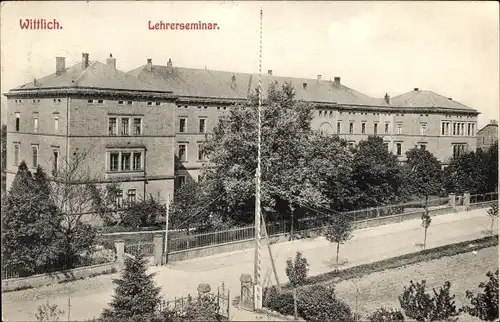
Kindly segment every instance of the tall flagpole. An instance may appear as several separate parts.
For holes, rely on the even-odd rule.
[[[258,153],[257,158],[256,181],[255,210],[255,251],[254,274],[254,309],[258,310],[262,309],[262,297],[261,274],[261,254],[260,252],[261,222],[260,187],[261,173],[261,116],[262,94],[262,78],[261,74],[262,70],[262,25],[263,11],[261,7],[260,14],[260,40],[259,63],[259,73],[258,96]]]

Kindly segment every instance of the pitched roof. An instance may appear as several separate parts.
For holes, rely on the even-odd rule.
[[[166,91],[156,87],[133,76],[125,73],[98,61],[89,62],[89,66],[83,70],[80,63],[67,68],[59,76],[55,73],[40,79],[36,79],[36,84],[31,82],[16,88],[13,91],[33,89],[45,89],[75,87],[81,87],[103,89],[130,90],[135,91]]]
[[[164,89],[173,91],[177,95],[182,96],[239,99],[246,99],[250,93],[255,91],[258,86],[259,74],[239,73],[178,67],[169,68],[165,66],[153,65],[150,72],[147,68],[147,64],[128,72],[128,74],[135,76],[142,80]],[[273,76],[267,74],[262,76],[263,94],[267,95],[267,90],[272,82],[277,81],[281,84],[285,82],[291,82],[294,86],[297,98],[309,101],[344,104],[363,105],[372,105],[387,106],[384,100],[372,98],[343,85],[337,84],[331,81],[299,78]],[[307,89],[302,85],[307,82]]]
[[[453,109],[475,111],[475,110],[465,105],[451,99],[438,94],[431,91],[425,90],[417,90],[418,89],[405,93],[392,98],[391,99],[391,105],[403,107],[414,108],[436,108]]]

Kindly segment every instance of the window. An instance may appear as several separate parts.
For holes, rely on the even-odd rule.
[[[453,123],[453,126],[452,135],[456,135],[457,131],[456,132],[457,124],[458,123]]]
[[[127,105],[133,105],[133,101],[127,101]]]
[[[361,126],[361,130],[362,134],[365,134],[366,130],[366,123],[362,123]]]
[[[355,147],[355,142],[351,141],[348,143],[349,148],[354,149]]]
[[[109,170],[112,171],[118,171],[119,159],[119,153],[110,153]]]
[[[153,104],[153,102],[149,101],[148,103],[147,101],[147,106],[152,106]]]
[[[205,133],[206,127],[205,128],[206,123],[206,119],[203,119],[203,118],[199,120],[199,132],[201,133]]]
[[[341,132],[341,122],[339,122],[341,121],[337,122],[337,133],[340,134]]]
[[[117,125],[117,119],[115,118],[109,118],[109,122],[108,131],[109,135],[116,135],[117,133],[117,129],[116,131]]]
[[[37,116],[33,118],[33,130],[36,134],[38,132],[38,128],[39,122],[38,116]]]
[[[179,132],[182,133],[186,132],[186,119],[184,118],[180,118],[179,121]]]
[[[53,173],[56,173],[58,170],[59,152],[59,150],[57,149],[53,149],[52,164],[52,169]]]
[[[142,153],[138,152],[134,153],[133,154],[133,170],[141,170],[142,168],[141,163]]]
[[[161,102],[156,102],[155,104],[156,106],[160,106],[161,104]]]
[[[460,135],[463,136],[465,135],[465,123],[461,123],[460,130]]]
[[[129,118],[122,118],[121,121],[122,126],[121,129],[121,135],[129,135]]]
[[[446,122],[446,133],[445,131],[446,135],[450,135],[450,131],[449,126],[450,128],[450,123],[448,122]]]
[[[101,100],[97,100],[97,104],[104,104],[104,100],[100,99]]]
[[[32,167],[35,168],[38,166],[38,146],[34,145],[32,147]]]
[[[197,177],[197,181],[200,182],[201,182],[201,175],[198,175]]]
[[[404,126],[400,123],[401,124],[397,124],[397,130],[396,134],[400,135],[401,133],[402,135],[402,126]]]
[[[389,150],[389,143],[388,142],[384,142],[384,147],[388,152]]]
[[[118,190],[116,191],[115,200],[115,204],[117,208],[122,208],[123,206],[123,190]]]
[[[131,158],[131,154],[129,153],[122,153],[121,156],[121,170],[124,171],[128,171],[132,168],[130,166]]]
[[[349,127],[349,133],[352,134],[353,134],[354,123],[352,122],[350,122]]]
[[[16,119],[15,124],[15,129],[16,131],[20,131],[20,113],[18,112],[16,113],[15,114]]]
[[[135,202],[136,200],[136,189],[129,189],[128,192],[128,203],[130,204]]]
[[[472,136],[475,136],[476,135],[475,130],[475,124],[474,123],[470,124],[473,126],[471,126],[472,130],[471,129],[472,132]]]
[[[19,143],[15,143],[14,146],[14,165],[18,165],[19,163],[20,149],[20,145]]]
[[[396,143],[396,154],[399,156],[403,155],[402,154],[402,143]]]
[[[140,118],[134,118],[134,135],[141,135],[142,123],[142,119]]]
[[[61,99],[59,98],[57,99],[55,98],[53,99],[54,103],[61,103]]]
[[[465,144],[457,144],[453,145],[453,158],[457,158],[465,152]]]
[[[119,106],[120,105],[124,105],[124,101],[123,100],[119,100],[121,101],[118,101]]]
[[[470,136],[471,136],[471,125],[473,124],[469,123],[468,122],[467,131],[467,135]]]
[[[378,131],[378,124],[376,123],[374,123],[374,134],[376,135]]]
[[[202,161],[203,159],[203,151],[202,144],[198,144],[198,161]]]
[[[384,129],[385,134],[388,134],[389,132],[389,123],[386,123]]]
[[[428,124],[423,123],[420,125],[420,129],[421,135],[425,136],[426,135],[427,125]]]
[[[54,115],[54,131],[57,132],[58,132],[59,126],[59,117],[58,115]]]
[[[88,102],[88,104],[94,104],[94,100],[93,99],[89,99]]]
[[[178,187],[180,187],[185,184],[185,176],[178,176],[177,179],[177,183]]]
[[[178,147],[178,157],[180,161],[186,161],[186,145],[184,144],[180,144]]]
[[[446,133],[446,122],[441,122],[441,135],[445,135]]]

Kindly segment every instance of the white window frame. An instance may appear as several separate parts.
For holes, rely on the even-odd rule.
[[[108,131],[108,136],[117,136],[118,134],[118,126],[119,118],[117,117],[108,117],[108,128],[107,133]],[[115,121],[114,128],[113,132],[110,132],[111,124],[111,119],[114,119]]]
[[[179,129],[178,127],[179,133],[187,133],[187,118],[185,117],[180,117],[179,120]],[[183,127],[181,126],[182,122],[183,121],[184,121],[184,125]]]
[[[388,122],[387,121],[384,125],[384,134],[389,134],[390,132],[390,123]]]
[[[354,134],[354,122],[349,122],[349,134]]]
[[[177,153],[178,159],[179,157],[179,161],[183,162],[187,162],[187,150],[188,144],[184,143],[180,143],[179,145],[178,143]],[[184,149],[184,160],[181,159],[180,152],[180,147],[182,146],[186,147]]]
[[[52,171],[56,172],[59,170],[60,156],[60,149],[55,147],[53,147],[52,150]],[[55,153],[57,153],[57,160],[54,160]]]
[[[58,114],[54,114],[53,116],[54,126],[54,131],[57,133],[59,130],[59,116]]]
[[[134,117],[132,118],[133,122],[132,129],[133,127],[133,134],[131,135],[138,136],[142,136],[143,134],[143,118],[141,117]],[[138,135],[136,132],[136,128],[135,121],[138,120],[140,121],[139,131],[141,132]]]
[[[135,189],[128,189],[127,194],[127,203],[129,204],[133,203],[137,201],[137,190]],[[131,198],[133,195],[134,200],[131,200]]]
[[[33,118],[33,131],[34,133],[38,133],[39,129],[39,119],[38,115],[34,115]]]
[[[133,151],[132,154],[132,171],[142,171],[143,169],[143,161],[144,153],[141,152],[143,151]],[[135,165],[135,155],[138,154],[140,155],[139,160],[140,165],[139,168],[136,169]]]
[[[199,133],[206,133],[207,131],[207,118],[205,117],[201,117],[199,118],[198,127]],[[200,128],[201,126],[203,120],[203,131],[200,131]]]
[[[39,164],[39,157],[40,159],[39,150],[39,146],[37,145],[31,145],[32,159],[32,168],[37,168]],[[36,152],[36,164],[35,164],[34,160],[35,162],[35,150]]]
[[[108,154],[108,158],[107,167],[109,172],[111,172],[115,173],[120,172],[121,166],[121,153],[118,151],[110,151],[106,154]],[[117,156],[117,161],[116,168],[117,169],[113,170],[111,164],[112,158],[112,154],[116,154]]]
[[[198,143],[197,146],[197,161],[203,161],[204,157],[204,155],[202,151],[202,147],[203,143]],[[201,155],[201,159],[200,157]]]
[[[422,136],[426,136],[427,134],[427,123],[421,123],[420,126],[420,133]]]
[[[15,166],[19,165],[20,155],[21,151],[21,147],[20,143],[17,142],[13,144],[14,149],[13,156],[14,156],[13,165]]]
[[[401,156],[403,155],[402,150],[403,152],[402,143],[403,142],[396,142],[395,145],[395,151],[397,156]],[[399,146],[399,150],[398,152],[398,148]]]
[[[20,131],[20,112],[15,112],[15,131],[18,132]]]
[[[121,165],[120,170],[122,172],[127,172],[131,171],[132,167],[133,167],[132,162],[132,152],[128,152],[122,151],[124,152],[120,152],[120,161]],[[127,154],[128,156],[128,169],[125,169],[124,167],[127,163],[124,162],[124,158]]]
[[[361,134],[366,134],[366,122],[362,122],[361,125]]]
[[[130,117],[121,117],[120,120],[120,136],[130,136]],[[127,125],[125,128],[123,125],[124,120],[127,120]],[[126,133],[124,133],[124,129],[126,129]]]
[[[396,133],[397,135],[401,135],[403,132],[403,123],[397,123],[396,126]]]
[[[378,135],[378,122],[374,122],[373,125],[373,131],[374,135]]]

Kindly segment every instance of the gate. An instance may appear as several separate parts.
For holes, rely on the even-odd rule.
[[[251,310],[255,309],[254,308],[254,304],[253,283],[252,278],[250,274],[242,274],[240,277],[241,286],[240,299],[240,307],[244,309]]]

